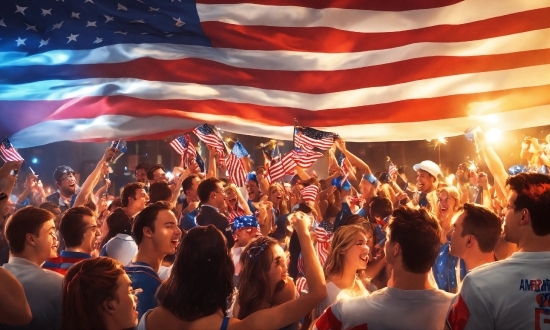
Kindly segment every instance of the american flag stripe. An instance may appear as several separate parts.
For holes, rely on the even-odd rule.
[[[240,158],[236,157],[232,152],[227,159],[226,164],[227,162],[227,168],[228,174],[232,182],[239,187],[245,187],[247,180],[247,174],[245,169]]]
[[[397,0],[389,2],[382,2],[374,0],[359,1],[347,0],[319,0],[307,5],[313,8],[320,8],[318,9],[329,8],[360,9],[367,10],[399,11],[423,9],[451,5],[461,1],[459,0],[419,0],[415,1],[401,0]],[[267,5],[292,6],[303,6],[303,0],[251,0],[247,3]],[[200,4],[237,4],[242,2],[235,0],[201,0]]]
[[[315,147],[323,150],[327,150],[333,145],[335,137],[333,133],[323,132],[318,131],[314,133],[315,129],[307,128],[302,129],[297,129],[294,138],[294,143],[295,147],[299,148],[306,152],[311,153]]]
[[[294,150],[291,151],[293,159],[297,165],[305,169],[310,168],[323,154],[318,152],[307,150],[302,150],[300,151]]]
[[[167,112],[172,108],[189,106],[192,112],[199,114],[203,103],[214,108],[207,113],[220,114],[225,113],[219,108],[223,105],[234,109],[243,114],[253,106],[240,106],[234,102],[237,94],[244,102],[257,104],[259,109],[265,111],[277,111],[278,115],[314,115],[326,121],[332,115],[333,120],[350,124],[357,120],[361,123],[383,119],[385,115],[375,112],[383,109],[381,103],[391,103],[396,104],[386,108],[397,111],[399,122],[412,121],[416,118],[422,119],[451,118],[465,113],[459,107],[470,103],[481,97],[518,98],[521,106],[545,105],[549,98],[541,95],[534,100],[521,102],[520,96],[523,90],[534,97],[550,89],[550,76],[536,74],[550,70],[550,63],[505,71],[496,71],[477,73],[476,77],[480,85],[475,87],[459,85],[461,81],[468,79],[471,74],[458,75],[414,81],[390,87],[375,87],[353,91],[337,92],[338,96],[347,98],[333,108],[339,114],[353,117],[353,119],[334,117],[334,112],[320,111],[323,102],[329,102],[331,94],[318,97],[309,94],[255,89],[250,87],[200,86],[189,84],[165,83],[149,86],[147,81],[130,80],[119,83],[119,92],[126,96],[111,95],[113,101],[123,104],[118,108],[114,106],[102,114],[153,114]],[[47,89],[65,89],[74,98],[84,98],[87,104],[75,104],[73,109],[82,106],[84,118],[99,114],[93,107],[105,97],[101,96],[86,97],[87,93],[101,94],[106,86],[116,83],[116,79],[92,79],[97,86],[85,88],[86,80],[67,82],[50,81],[41,83],[26,84],[18,90],[13,90],[2,97],[13,101],[39,87]],[[429,105],[449,108],[450,113],[439,115],[429,111],[424,115],[420,113],[410,114],[416,107]],[[125,103],[132,107],[142,104],[164,106],[166,110],[153,111],[146,108],[121,108]],[[29,95],[28,101],[21,101],[25,104],[34,103],[41,97],[46,97],[46,91],[38,91],[33,95]],[[450,92],[456,94],[446,96],[443,91],[430,93],[427,89],[437,86],[448,86]],[[507,91],[492,91],[489,82],[500,79],[500,86]],[[54,119],[70,118],[70,113],[64,111],[52,114]],[[303,143],[312,142],[310,138],[297,133],[296,138]],[[50,100],[44,103],[54,102],[50,108],[68,100],[55,100],[53,95]],[[372,111],[372,117],[355,114],[356,111]],[[526,79],[541,86],[522,87]],[[259,114],[248,114],[244,118],[258,120]],[[415,98],[407,98],[406,92],[415,92]],[[331,140],[325,138],[324,143],[330,148]],[[504,111],[514,110],[513,105],[508,105]],[[189,98],[186,100],[174,100],[177,96]],[[382,94],[384,90],[392,91],[391,95]],[[301,103],[305,103],[302,108],[297,108]],[[428,99],[429,96],[435,97],[433,101]],[[213,98],[216,100],[204,100],[204,98]],[[538,75],[532,79],[528,75]],[[455,107],[449,103],[459,103]],[[196,91],[201,91],[201,95],[197,95]],[[162,91],[162,95],[154,96]],[[193,87],[198,89],[193,92]]]
[[[18,152],[13,147],[9,148],[6,149],[3,144],[0,144],[0,154],[1,154],[5,161],[22,161],[24,160]]]
[[[221,160],[225,154],[225,147],[223,141],[213,132],[208,134],[203,132],[198,128],[197,128],[193,130],[193,132],[202,142],[216,150],[220,156],[220,162]]]
[[[3,4],[0,10],[6,26],[0,26],[6,32],[0,45],[0,74],[5,78],[0,86],[0,110],[14,120],[0,122],[0,130],[12,136],[12,141],[22,148],[62,140],[93,141],[121,139],[157,138],[184,132],[206,121],[228,131],[288,140],[293,136],[292,119],[296,118],[300,124],[337,133],[348,141],[414,140],[461,134],[466,127],[484,124],[484,116],[493,115],[503,130],[550,124],[550,80],[540,73],[550,70],[550,39],[549,4],[547,0],[517,1],[490,1],[481,6],[475,1],[398,1],[385,4],[374,1],[322,0],[306,4],[298,0],[252,1],[245,4],[231,0],[205,0],[197,4],[184,0],[186,4],[170,4],[171,16],[184,8],[196,8],[199,25],[211,47],[198,43],[184,45],[169,44],[170,38],[156,44],[146,34],[143,41],[125,42],[121,34],[120,44],[99,44],[97,49],[81,49],[72,41],[62,50],[38,46],[39,37],[63,38],[62,44],[67,43],[69,19],[62,28],[26,32],[23,22],[32,25],[34,17],[41,17],[39,6],[46,2],[29,1],[27,15],[16,13],[14,3]],[[110,4],[101,7],[87,3],[82,15],[99,14],[98,31],[109,26],[102,15],[124,13]],[[16,46],[17,34],[28,39],[26,45]],[[22,30],[12,30],[17,18],[21,20]],[[141,4],[122,0],[130,9]],[[50,2],[55,6],[66,6],[63,2]]]
[[[282,163],[279,159],[269,166],[267,170],[268,172],[269,182],[270,184],[274,182],[276,182],[283,178],[285,174],[285,171]]]
[[[271,9],[269,16],[256,18],[260,20],[271,21],[269,26],[247,26],[217,22],[206,22],[202,24],[206,34],[213,34],[217,28],[224,32],[215,34],[219,37],[213,40],[213,45],[217,47],[247,49],[274,50],[287,50],[311,52],[328,52],[328,53],[365,51],[399,47],[422,42],[459,42],[492,38],[533,29],[541,29],[550,27],[547,22],[542,22],[542,18],[549,15],[547,8],[537,9],[525,13],[505,14],[506,16],[481,18],[481,21],[460,23],[453,25],[443,25],[429,26],[417,24],[411,24],[411,30],[399,31],[389,26],[385,31],[379,31],[385,17],[379,17],[379,21],[371,24],[364,24],[364,13],[344,11],[335,8],[336,12],[319,15],[315,12],[310,14],[304,13],[304,19],[312,22],[308,27],[298,27],[276,26],[286,19],[277,17],[279,12],[281,17],[288,16],[287,10],[279,8],[281,10]],[[346,15],[346,21],[340,20],[341,26],[330,24],[337,15]],[[292,38],[305,40],[298,44],[291,43]],[[508,23],[512,20],[517,20],[521,24],[512,26]],[[343,39],[350,40],[350,43],[338,43]],[[246,18],[243,23],[255,24]],[[375,24],[376,29],[364,30]],[[247,43],[245,35],[251,36]],[[212,16],[213,10],[209,14],[203,16]],[[232,16],[224,19],[231,20]],[[322,18],[315,18],[316,14]],[[327,22],[323,24],[324,17]],[[246,7],[240,5],[234,7]],[[424,23],[421,19],[418,23]]]
[[[317,197],[317,195],[319,191],[319,187],[315,185],[310,185],[306,187],[305,187],[300,190],[300,194],[303,200],[307,202],[310,201],[315,201]]]
[[[405,59],[395,63],[383,63],[367,67],[329,71],[309,71],[303,72],[289,71],[277,71],[264,69],[242,68],[237,72],[233,66],[207,60],[190,58],[170,61],[166,64],[167,70],[154,70],[155,59],[140,58],[128,63],[120,63],[114,69],[112,65],[106,65],[82,64],[84,73],[75,72],[73,65],[61,65],[57,67],[45,67],[41,72],[45,79],[56,79],[61,71],[66,78],[93,78],[110,77],[114,79],[115,73],[113,69],[120,71],[132,70],[133,64],[138,64],[144,68],[131,75],[135,79],[164,79],[168,81],[202,84],[206,81],[213,85],[228,85],[247,86],[269,90],[283,90],[304,93],[327,93],[379,86],[384,86],[390,83],[404,83],[422,79],[439,78],[442,74],[449,75],[465,74],[474,72],[476,67],[483,68],[487,71],[506,70],[526,66],[549,64],[550,50],[546,49],[537,49],[509,54],[500,54],[476,56],[443,58],[439,55],[422,58]],[[0,66],[3,76],[15,79],[21,83],[32,82],[32,77],[22,76],[28,68],[16,67],[2,70]],[[427,65],[433,60],[446,62],[446,66],[438,69],[429,67],[425,70],[418,70],[417,67]],[[205,66],[204,73],[208,78],[193,74],[193,69],[199,66]],[[331,84],[303,84],[301,80],[321,81],[331,79]],[[358,80],[352,79],[354,75],[360,75],[373,77],[372,79]],[[87,65],[94,70],[86,70]],[[176,68],[183,71],[179,73]]]
[[[179,141],[178,142],[176,138],[169,143],[172,148],[179,154],[182,155],[184,154],[186,150]]]

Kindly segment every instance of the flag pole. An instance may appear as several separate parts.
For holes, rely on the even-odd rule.
[[[298,122],[296,118],[294,118],[294,122],[293,135],[293,145],[292,149],[296,148],[295,147],[295,140],[296,132],[296,128],[298,124]]]

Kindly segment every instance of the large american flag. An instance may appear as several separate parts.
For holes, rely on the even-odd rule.
[[[0,152],[1,158],[5,161],[22,161],[24,160],[18,152],[7,138],[6,138],[1,141],[0,146]]]
[[[368,0],[251,0],[246,3],[232,0],[116,0],[1,0],[0,8],[0,130],[21,148],[64,140],[92,141],[97,140],[158,138],[187,132],[205,121],[227,131],[286,140],[292,139],[295,119],[303,125],[337,133],[347,141],[386,141],[430,139],[461,134],[467,127],[480,125],[485,129],[497,126],[504,130],[550,124],[550,2],[546,0],[465,0],[398,0],[390,1]]]

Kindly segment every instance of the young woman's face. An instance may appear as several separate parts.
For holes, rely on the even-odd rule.
[[[288,278],[286,258],[285,254],[282,248],[277,244],[271,246],[272,259],[269,272],[268,271],[268,276],[271,286],[274,287],[281,281],[286,282]]]
[[[237,194],[231,189],[226,189],[226,202],[228,206],[233,207],[237,204]]]
[[[445,191],[441,191],[438,197],[438,206],[442,215],[447,216],[454,213],[455,203],[456,203],[453,197],[452,197]]]
[[[353,267],[353,269],[357,270],[366,268],[369,257],[369,252],[368,241],[366,237],[363,233],[357,233],[353,244],[345,253],[345,267]]]
[[[117,281],[117,289],[115,298],[113,301],[113,305],[115,309],[114,315],[117,323],[121,329],[126,329],[136,327],[138,323],[137,301],[137,297],[131,285],[131,282],[127,274],[122,274]]]

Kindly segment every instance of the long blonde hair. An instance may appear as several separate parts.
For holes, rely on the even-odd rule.
[[[327,279],[331,276],[337,276],[342,274],[345,266],[345,252],[351,248],[355,243],[357,234],[360,233],[367,235],[367,231],[362,225],[345,225],[337,229],[332,238],[332,240],[324,268],[325,276]]]

